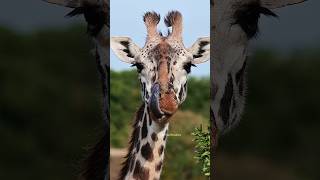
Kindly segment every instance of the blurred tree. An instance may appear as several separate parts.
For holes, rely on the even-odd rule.
[[[44,179],[51,180],[76,179],[78,164],[85,152],[83,148],[89,144],[94,143],[99,131],[98,127],[102,127],[100,115],[100,90],[95,68],[95,61],[91,56],[88,50],[89,41],[85,36],[85,32],[81,31],[82,27],[76,26],[69,29],[59,30],[47,30],[21,35],[0,27],[0,137],[1,144],[0,153],[0,179]]]

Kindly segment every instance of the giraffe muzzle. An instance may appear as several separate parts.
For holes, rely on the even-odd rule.
[[[150,109],[154,115],[155,116],[158,118],[162,118],[165,115],[170,116],[174,114],[177,110],[178,108],[178,104],[176,100],[174,91],[171,89],[166,90],[168,91],[163,91],[160,89],[160,85],[159,83],[155,83],[152,87],[151,92],[151,96],[149,102]]]
[[[164,114],[165,113],[161,111],[159,102],[160,94],[160,85],[157,83],[156,83],[152,86],[151,91],[151,96],[149,102],[150,109],[155,117],[158,118],[162,118]]]

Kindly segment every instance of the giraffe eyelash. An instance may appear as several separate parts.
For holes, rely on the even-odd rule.
[[[142,63],[135,63],[130,66],[133,67],[135,66],[137,69],[138,73],[140,73],[143,69],[144,67]]]
[[[185,69],[187,73],[190,73],[191,72],[191,68],[192,66],[195,67],[197,66],[191,62],[187,62],[189,63],[184,64],[183,68]]]

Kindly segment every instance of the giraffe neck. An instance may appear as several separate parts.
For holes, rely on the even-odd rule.
[[[145,104],[141,106],[136,115],[135,122],[133,126],[134,129],[132,135],[128,155],[123,167],[121,171],[120,179],[131,180],[131,179],[142,180],[151,180],[160,179],[164,156],[164,151],[166,144],[167,135],[169,123],[161,124],[158,123],[151,118],[148,106]]]
[[[106,37],[104,35],[109,33],[107,28],[103,28],[97,36],[92,38],[94,43],[95,43],[95,48],[96,60],[97,68],[100,78],[102,87],[103,101],[103,118],[107,125],[108,125],[109,121],[108,122],[109,116],[109,97],[108,93],[109,87],[109,78],[110,72],[108,56],[109,58],[109,50],[108,52],[109,46],[109,42],[108,44],[109,39]]]
[[[212,108],[211,108],[213,120],[220,133],[224,133],[226,132],[236,125],[239,121],[244,108],[245,102],[245,96],[247,87],[246,82],[247,56],[243,56],[235,62],[231,64],[225,65],[225,59],[218,57],[214,60],[216,60],[212,65],[212,75],[213,79],[211,89],[212,87]],[[247,53],[245,48],[245,50],[241,51],[245,54]]]
[[[106,180],[109,179],[109,150],[110,146],[107,140],[109,136],[110,132],[109,127],[109,93],[108,93],[110,85],[109,80],[110,73],[109,62],[109,19],[108,17],[109,5],[106,0],[97,1],[98,5],[93,8],[91,7],[83,7],[82,11],[87,22],[87,29],[90,36],[93,42],[95,47],[94,51],[95,53],[96,63],[97,69],[101,84],[102,96],[102,113],[104,124],[104,129],[103,127],[104,134],[100,141],[96,144],[85,161],[83,170],[82,175],[86,180],[95,179],[102,179]],[[75,9],[75,12],[80,12]]]

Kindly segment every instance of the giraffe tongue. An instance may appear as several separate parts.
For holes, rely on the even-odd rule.
[[[155,84],[154,84],[151,90],[151,96],[149,101],[150,109],[156,118],[160,118],[165,114],[161,111],[159,103],[160,87],[158,83],[157,83]]]

